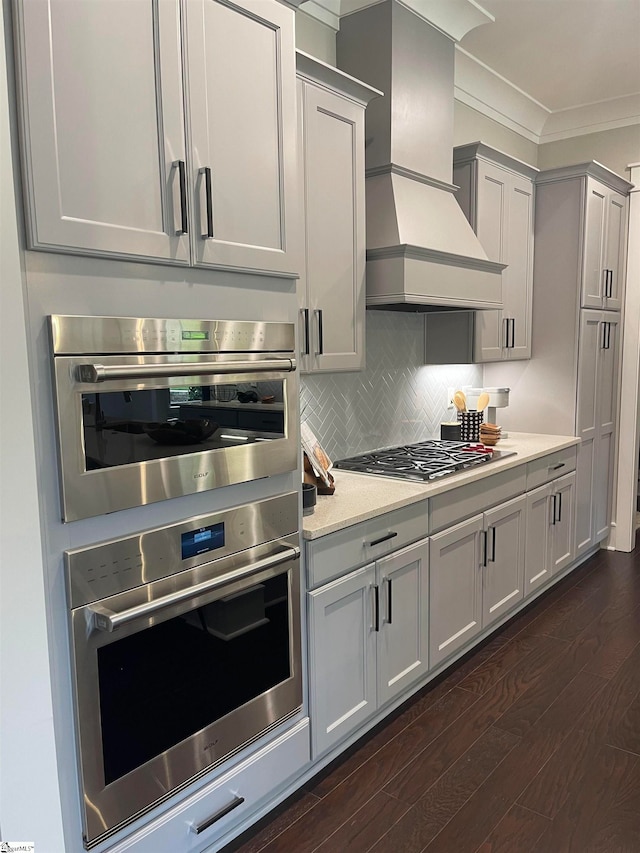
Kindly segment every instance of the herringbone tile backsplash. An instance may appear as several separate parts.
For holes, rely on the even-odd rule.
[[[477,365],[424,365],[424,319],[420,314],[376,311],[366,311],[366,368],[363,372],[322,374],[301,376],[301,413],[331,458],[335,460],[377,448],[418,441],[439,436],[440,421],[454,419],[454,412],[446,407],[447,388],[482,385],[482,367]]]

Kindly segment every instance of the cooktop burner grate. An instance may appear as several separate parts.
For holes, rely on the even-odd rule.
[[[440,478],[474,466],[486,463],[509,454],[478,445],[452,441],[442,441],[434,439],[414,444],[382,449],[340,460],[334,463],[335,468],[361,473],[426,481]]]

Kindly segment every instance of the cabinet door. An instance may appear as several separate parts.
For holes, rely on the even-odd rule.
[[[598,353],[597,396],[597,410],[598,414],[596,447],[594,459],[594,475],[593,500],[594,518],[593,522],[595,542],[600,542],[609,534],[612,500],[616,418],[617,408],[617,383],[618,345],[620,318],[618,314],[606,313],[601,324],[601,338]]]
[[[533,265],[533,181],[481,160],[478,165],[476,232],[489,258],[508,265],[502,274],[503,298],[504,307],[502,311],[477,311],[475,354],[477,361],[494,361],[502,359],[523,359],[531,357],[531,321]]]
[[[378,634],[377,677],[379,706],[405,691],[415,680],[426,673],[429,665],[428,651],[429,573],[428,567],[429,547],[426,539],[377,562],[380,602],[380,630]]]
[[[312,372],[362,369],[364,364],[365,276],[364,139],[364,108],[338,95],[310,84],[305,84],[303,121],[306,270],[306,292],[309,312],[310,368]]]
[[[509,184],[509,197],[507,227],[507,269],[503,272],[504,308],[503,314],[511,323],[510,335],[507,344],[506,354],[509,360],[531,358],[531,323],[533,268],[533,185],[531,181],[512,174]]]
[[[573,472],[560,478],[553,483],[551,542],[551,573],[556,573],[564,569],[572,563],[575,555],[574,505],[576,476]]]
[[[191,147],[191,187],[195,207],[193,247],[195,261],[199,264],[287,274],[297,273],[294,236],[296,159],[295,55],[292,10],[273,0],[185,0],[187,77]]]
[[[604,261],[604,268],[609,271],[608,292],[610,296],[605,295],[603,305],[605,309],[620,311],[622,306],[625,241],[626,211],[626,198],[610,189],[607,196],[606,239]]]
[[[601,308],[603,304],[604,284],[604,265],[605,227],[606,221],[608,189],[603,185],[589,177],[586,182],[586,198],[583,267],[582,288],[582,308]]]
[[[539,488],[533,490],[527,494],[526,524],[525,571],[524,593],[525,597],[551,578],[551,543],[550,539],[551,517],[551,504],[552,484],[547,484]]]
[[[313,753],[314,757],[324,752],[352,731],[358,728],[376,710],[376,644],[374,595],[375,591],[375,566],[369,565],[308,594],[309,609],[310,703]]]
[[[469,642],[480,632],[482,623],[482,568],[480,556],[480,544],[483,516],[479,515],[431,537],[429,541],[430,588],[429,603],[429,658],[431,669]]]
[[[507,263],[507,241],[506,224],[508,215],[509,185],[508,187],[509,173],[494,165],[480,160],[477,164],[477,190],[476,233],[489,259],[501,263]],[[505,352],[506,336],[506,311],[478,311],[476,315],[476,330],[475,357],[478,362],[502,360]],[[506,288],[505,270],[503,274],[503,295]]]
[[[171,0],[160,0],[156,3],[122,2],[116,15],[111,0],[27,0],[16,5],[25,131],[22,138],[26,179],[28,235],[29,247],[82,254],[111,255],[187,264],[189,257],[188,237],[182,231],[187,197],[180,190],[180,169],[173,163],[185,162],[181,53],[179,31],[179,7]]]
[[[580,311],[580,330],[578,356],[576,427],[576,434],[582,442],[578,449],[576,473],[576,553],[577,557],[591,548],[595,543],[594,537],[592,504],[594,483],[594,469],[598,432],[598,362],[603,340],[602,312],[584,310]]]
[[[524,597],[524,575],[526,496],[522,495],[499,506],[485,513],[484,517],[485,535],[483,583],[483,627],[486,627],[512,609]]]

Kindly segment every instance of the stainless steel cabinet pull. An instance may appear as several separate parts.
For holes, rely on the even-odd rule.
[[[487,531],[483,529],[482,533],[483,539],[482,547],[483,551],[482,564],[485,568],[487,565],[487,558],[488,542],[487,544],[488,536]]]
[[[606,349],[606,322],[602,322],[602,332],[601,349]]]
[[[492,533],[492,556],[488,559],[492,562],[495,562],[496,556],[496,527],[491,525],[490,529]]]
[[[296,360],[289,358],[269,359],[251,361],[218,362],[192,362],[142,365],[138,364],[105,366],[101,364],[85,364],[76,366],[75,377],[78,382],[90,384],[113,380],[153,378],[168,378],[176,376],[209,376],[221,374],[246,373],[257,373],[275,371],[291,372],[296,370]]]
[[[232,580],[254,575],[259,572],[300,557],[300,549],[296,547],[289,547],[276,554],[240,567],[219,577],[209,579],[198,584],[194,584],[154,600],[147,601],[123,611],[115,612],[99,604],[88,605],[87,609],[93,616],[94,626],[100,631],[112,632],[119,627],[141,617],[147,617],[164,608],[196,597],[228,583]]]
[[[612,325],[609,321],[607,324],[607,349],[609,349],[611,345],[611,325]]]
[[[212,190],[211,171],[210,167],[201,167],[199,172],[204,178],[206,213],[206,223],[207,227],[206,232],[201,235],[203,239],[214,238],[213,221],[213,205]]]
[[[230,812],[245,802],[245,798],[236,796],[233,801],[220,809],[200,824],[190,823],[190,829],[193,833],[198,834],[204,831]]]
[[[304,319],[304,331],[305,343],[303,353],[305,355],[310,355],[310,334],[309,313],[309,309],[305,307],[302,311]]]
[[[388,624],[392,624],[392,579],[390,576],[387,580],[388,587],[387,588],[388,619],[387,620]]]
[[[559,524],[562,520],[562,492],[559,492],[558,495],[559,500],[558,501],[558,516],[557,520]]]
[[[185,162],[181,160],[173,161],[173,166],[178,169],[180,199],[181,217],[180,229],[176,231],[176,235],[188,234],[187,206],[186,187],[186,167]]]
[[[553,471],[561,469],[561,468],[565,467],[565,463],[560,463],[558,464],[553,466],[549,466],[548,469],[549,471]]]
[[[320,355],[324,354],[323,324],[323,309],[316,309],[316,313],[318,317],[318,348],[315,355]]]
[[[509,349],[509,321],[508,317],[503,319],[504,333],[504,347]]]
[[[368,546],[371,547],[375,546],[396,537],[398,535],[396,531],[392,531],[387,534],[379,538],[368,543]]]
[[[515,318],[512,318],[510,322],[511,324],[511,341],[510,348],[515,348]]]
[[[602,295],[605,299],[608,295],[608,269],[604,268],[602,271],[603,278],[602,289]]]
[[[553,494],[552,497],[552,525],[556,525],[556,512],[557,498],[557,494]]]
[[[374,585],[374,630],[378,633],[380,630],[380,611],[379,588],[377,585]]]

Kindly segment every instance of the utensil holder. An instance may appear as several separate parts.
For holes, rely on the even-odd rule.
[[[484,411],[465,411],[457,413],[460,421],[460,437],[462,441],[479,442],[479,436],[480,426],[483,421]]]

